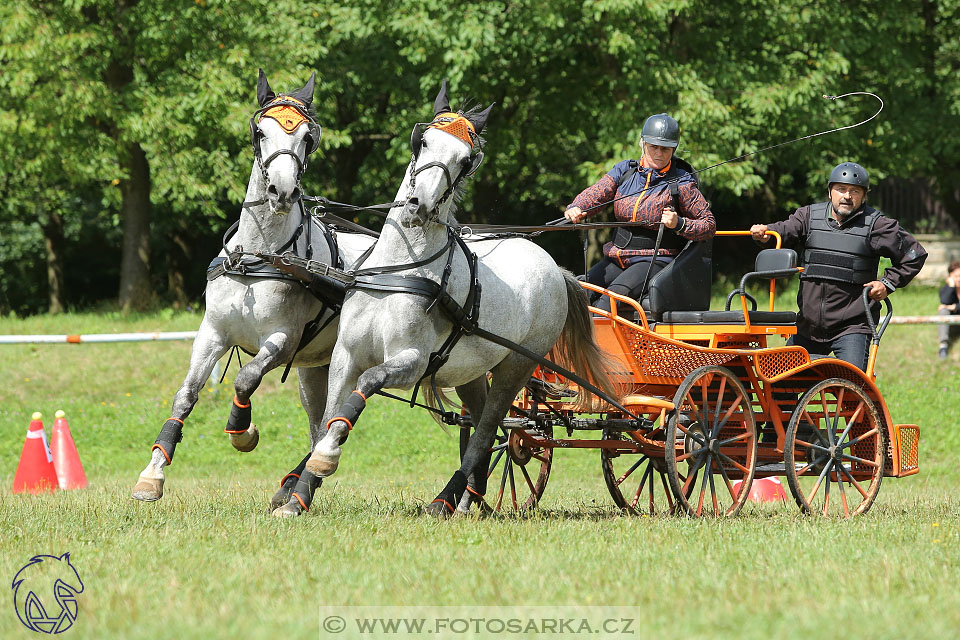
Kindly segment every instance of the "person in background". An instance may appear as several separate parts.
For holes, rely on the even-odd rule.
[[[798,296],[797,334],[789,339],[788,344],[802,346],[814,357],[824,357],[831,354],[865,371],[868,363],[871,329],[867,321],[862,296],[863,289],[868,287],[870,300],[881,301],[898,288],[904,287],[918,274],[928,254],[919,243],[894,220],[864,202],[870,184],[867,171],[858,164],[844,161],[833,169],[828,180],[828,200],[800,208],[785,221],[753,225],[750,230],[754,240],[763,243],[769,242],[768,230],[778,232],[786,246],[802,243],[805,247]],[[890,259],[892,263],[878,280],[879,261],[882,256]],[[874,319],[879,317],[879,309],[874,309]]]
[[[939,295],[940,301],[938,312],[940,316],[960,315],[960,260],[953,260],[948,267],[948,275],[945,285],[940,288]],[[960,330],[960,325],[943,323],[938,325],[939,339],[939,359],[947,358],[949,347],[952,339],[956,339],[956,335]]]
[[[604,257],[588,271],[586,281],[619,294],[638,299],[644,294],[641,290],[649,269],[655,274],[669,264],[689,240],[701,241],[714,237],[716,224],[708,203],[699,190],[692,166],[673,155],[679,143],[680,133],[678,122],[666,113],[649,116],[643,126],[641,136],[643,154],[639,161],[625,160],[618,163],[598,182],[584,190],[567,206],[564,215],[567,220],[578,223],[607,209],[612,201],[614,215],[618,221],[637,223],[633,226],[616,228],[613,239],[603,246]],[[666,227],[657,256],[653,256],[658,229],[661,222]],[[604,295],[596,304],[609,311],[609,299]]]

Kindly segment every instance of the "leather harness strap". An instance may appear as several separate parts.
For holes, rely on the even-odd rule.
[[[411,403],[415,402],[419,385],[428,376],[433,377],[446,361],[457,341],[464,335],[476,335],[507,348],[572,381],[599,397],[630,417],[640,421],[639,417],[594,385],[580,376],[517,343],[479,327],[480,284],[476,274],[477,257],[463,243],[459,236],[455,236],[468,258],[468,262],[471,266],[471,290],[467,297],[468,311],[455,300],[435,281],[419,276],[403,276],[383,275],[358,277],[352,286],[364,289],[408,293],[432,299],[431,306],[436,304],[454,325],[454,329],[440,350],[431,354],[427,370],[418,382],[411,399]]]

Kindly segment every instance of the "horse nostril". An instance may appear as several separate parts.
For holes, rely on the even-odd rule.
[[[271,184],[270,184],[267,189],[268,194],[274,197],[279,197],[278,191],[275,185]]]
[[[302,195],[301,190],[297,187],[295,187],[292,192],[291,195],[291,202],[296,202],[300,200]]]
[[[419,207],[419,199],[416,197],[411,197],[408,201],[408,205],[409,207],[414,209]]]

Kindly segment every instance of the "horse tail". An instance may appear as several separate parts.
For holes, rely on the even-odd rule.
[[[441,428],[447,435],[451,435],[439,412],[442,408],[449,411],[451,407],[457,411],[462,411],[463,407],[460,403],[450,398],[445,392],[450,389],[444,388],[437,388],[435,393],[433,385],[429,384],[423,384],[423,390],[424,404],[438,411],[428,411],[430,416]]]
[[[575,372],[611,397],[619,399],[622,391],[607,372],[617,370],[617,363],[614,357],[605,351],[596,343],[593,324],[588,308],[588,301],[586,293],[572,273],[562,268],[567,294],[567,315],[561,336],[551,352],[556,362],[562,366]],[[582,410],[587,411],[596,404],[591,399],[592,393],[581,387],[576,401]]]

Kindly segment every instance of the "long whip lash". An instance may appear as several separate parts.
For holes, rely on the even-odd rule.
[[[766,147],[723,161],[694,172],[698,174],[725,164],[743,159],[747,157],[790,144],[801,141],[824,135],[858,127],[876,118],[882,111],[884,107],[884,102],[880,97],[873,93],[859,91],[861,92],[851,92],[837,96],[827,95],[821,96],[825,99],[836,101],[852,95],[868,95],[876,99],[880,102],[880,106],[876,113],[863,121],[850,125],[835,128],[811,134],[791,140]]]
[[[822,95],[824,99],[836,101],[850,96],[865,95],[872,97],[879,101],[880,105],[877,111],[870,117],[860,122],[853,124],[822,131],[775,144],[734,157],[692,172],[698,175],[711,169],[777,148],[805,140],[861,126],[874,119],[881,113],[884,107],[884,102],[879,96],[871,92],[857,91],[836,96],[830,95]],[[634,196],[640,192],[633,192],[583,210],[589,211],[609,205],[618,200]],[[566,218],[562,218],[547,224],[556,225]]]

